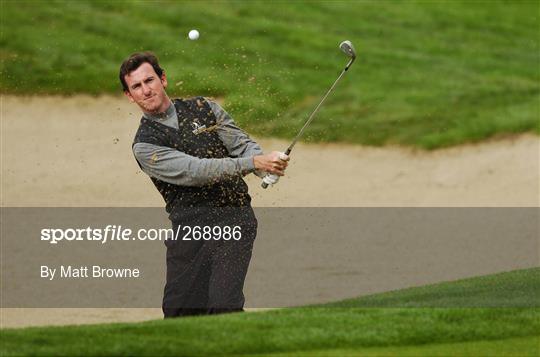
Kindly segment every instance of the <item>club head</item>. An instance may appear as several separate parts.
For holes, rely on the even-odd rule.
[[[344,52],[347,56],[352,58],[353,59],[357,58],[356,57],[356,52],[353,45],[350,40],[344,40],[339,46],[342,52]]]

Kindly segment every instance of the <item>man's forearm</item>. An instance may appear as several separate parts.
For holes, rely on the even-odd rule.
[[[230,158],[214,159],[203,159],[188,155],[180,151],[171,148],[145,143],[138,143],[133,146],[133,151],[144,172],[153,177],[166,182],[182,186],[202,186],[216,182],[225,177],[237,175],[244,175],[255,171],[253,157]]]

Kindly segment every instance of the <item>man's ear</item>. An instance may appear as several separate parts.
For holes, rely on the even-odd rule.
[[[124,91],[124,93],[133,104],[135,101],[130,92],[128,91]]]
[[[166,77],[165,72],[162,72],[161,79],[162,84],[164,88],[166,88],[168,84]]]

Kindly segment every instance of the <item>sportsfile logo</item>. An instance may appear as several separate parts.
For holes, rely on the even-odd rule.
[[[52,244],[56,244],[61,241],[99,241],[103,244],[109,241],[126,241],[133,240],[131,229],[120,226],[112,225],[108,225],[104,228],[93,228],[89,227],[83,228],[68,228],[64,229],[52,228],[46,228],[41,230],[41,241],[48,241]]]
[[[134,235],[133,230],[119,225],[108,225],[103,228],[94,228],[90,227],[82,228],[45,228],[41,230],[40,240],[49,242],[51,244],[57,244],[62,241],[72,242],[75,241],[92,241],[104,243],[111,241],[147,241],[184,240],[190,241],[195,240],[213,241],[224,240],[226,241],[233,240],[239,241],[242,237],[242,230],[241,226],[198,226],[178,225],[177,230],[162,228],[138,229]]]

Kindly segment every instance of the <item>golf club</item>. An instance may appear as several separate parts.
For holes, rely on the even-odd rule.
[[[298,133],[290,145],[284,153],[285,155],[289,155],[297,142],[303,134],[308,125],[310,124],[322,104],[352,64],[356,58],[356,52],[353,45],[350,40],[346,40],[340,43],[339,47],[350,59],[349,61],[339,76],[324,96],[310,115],[308,119]],[[273,185],[277,183],[279,179],[279,176],[274,174],[267,174],[263,179],[261,184],[262,188],[266,189],[269,185]]]

